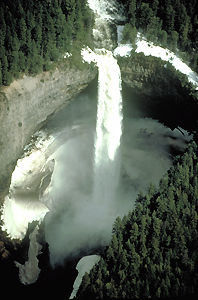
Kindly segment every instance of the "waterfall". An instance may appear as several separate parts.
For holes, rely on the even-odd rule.
[[[96,49],[94,52],[88,48],[81,51],[84,60],[90,63],[92,61],[96,63],[99,71],[98,82],[98,100],[97,111],[96,132],[95,143],[94,166],[94,188],[93,199],[98,202],[105,201],[110,201],[114,198],[119,178],[120,170],[120,164],[119,149],[122,132],[122,107],[121,84],[121,78],[120,69],[115,58],[113,56],[112,52],[105,49]]]
[[[113,200],[118,182],[120,171],[120,165],[119,152],[120,140],[122,132],[122,108],[121,85],[121,81],[120,70],[116,60],[110,51],[102,51],[105,53],[97,56],[97,63],[99,71],[98,84],[98,99],[97,114],[96,131],[95,146],[94,169],[94,194],[93,196],[94,200],[99,202],[102,200],[106,202]]]
[[[98,56],[97,63],[99,69],[98,86],[98,97],[97,118],[96,133],[95,156],[95,163],[96,167],[97,167],[107,161],[113,161],[115,157],[118,148],[120,144],[120,139],[122,132],[122,108],[121,85],[121,81],[120,70],[116,60],[110,51],[105,51],[106,53]]]
[[[99,71],[98,82],[98,99],[97,114],[96,129],[95,146],[94,169],[94,192],[93,197],[94,201],[108,201],[113,200],[118,182],[120,171],[119,149],[122,132],[122,107],[121,84],[121,76],[118,64],[111,51],[104,49],[96,49],[93,51],[87,48],[82,50],[82,55],[85,61],[89,63],[92,61],[96,63]],[[116,1],[109,1],[108,5],[106,0],[101,1],[97,0],[88,0],[89,6],[96,15],[96,19],[99,19],[106,23],[116,20],[118,15],[119,21],[121,17],[120,17]],[[93,34],[97,31],[94,28]]]
[[[95,14],[95,20],[98,16],[98,18],[106,20],[115,21],[121,21],[126,20],[126,19],[123,13],[124,9],[121,3],[119,3],[114,0],[89,0],[87,1],[90,8]]]

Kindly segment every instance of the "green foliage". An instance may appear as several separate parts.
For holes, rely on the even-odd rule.
[[[157,190],[153,185],[150,186],[146,195],[139,195],[137,200],[135,209],[122,219],[117,218],[113,226],[113,233],[111,243],[106,249],[100,261],[83,280],[82,284],[77,295],[77,299],[87,299],[134,298],[179,297],[198,293],[198,253],[197,251],[198,243],[198,149],[197,144],[193,141],[188,147],[184,155],[176,158],[173,166],[162,179]]]
[[[28,1],[24,0],[20,0],[12,1],[2,0],[0,10],[0,59],[1,67],[0,84],[9,85],[13,79],[18,77],[21,72],[25,72],[35,74],[43,70],[49,70],[53,64],[51,62],[56,62],[63,57],[65,52],[70,52],[74,42],[78,42],[81,46],[91,41],[91,33],[93,22],[92,14],[86,4],[86,0],[45,0],[41,1],[35,0]]]
[[[172,51],[176,51],[179,37],[178,33],[175,31],[171,31],[170,35],[169,36],[169,43],[168,41],[169,47],[170,47]]]
[[[127,0],[125,2],[126,10],[128,14],[128,23],[132,24],[132,28],[136,27],[138,30],[143,31],[144,35],[150,40],[154,42],[160,42],[162,46],[167,47],[175,51],[177,47],[183,51],[187,52],[188,54],[187,60],[189,60],[192,68],[196,71],[198,71],[197,59],[198,45],[198,32],[197,28],[198,24],[198,2],[194,0],[190,1],[186,0],[166,0],[168,1],[160,0]]]
[[[0,86],[2,83],[2,73],[1,60],[0,63]]]
[[[137,30],[134,26],[133,28],[132,25],[128,23],[128,24],[125,25],[123,32],[123,38],[122,42],[124,43],[126,42],[130,42],[133,46],[134,49],[135,47],[135,41],[137,34]]]
[[[137,21],[138,27],[145,29],[146,29],[149,24],[151,21],[153,16],[153,12],[148,3],[146,3],[142,2],[140,8],[138,10],[137,14],[138,18]]]
[[[129,13],[128,11],[129,15],[130,23],[132,26],[133,27],[135,26],[136,18],[136,14],[135,16],[136,12],[136,0],[131,0],[129,4]]]

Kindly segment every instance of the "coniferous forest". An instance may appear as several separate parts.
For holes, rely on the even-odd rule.
[[[93,268],[89,274],[85,274],[82,284],[77,296],[78,299],[140,298],[154,298],[181,297],[198,294],[198,250],[198,148],[196,143],[192,141],[184,155],[176,158],[173,166],[161,180],[157,190],[152,184],[145,195],[140,194],[136,200],[136,206],[134,210],[128,213],[123,219],[117,218],[113,226],[112,237],[110,244],[105,250],[99,263]]]
[[[52,62],[57,61],[64,52],[70,51],[76,41],[74,49],[80,45],[89,43],[93,21],[93,17],[90,10],[86,4],[86,0],[45,0],[41,1],[37,0],[33,0],[29,1],[21,0],[12,1],[8,0],[2,0],[0,8],[0,85],[9,85],[14,78],[18,78],[21,72],[25,72],[31,74],[35,74],[44,70],[49,70]],[[164,46],[176,51],[177,47],[181,50],[193,69],[197,71],[198,47],[198,4],[196,0],[169,0],[165,2],[162,0],[122,0],[126,8],[126,14],[129,22],[125,25],[124,39],[133,41],[138,30],[142,31],[147,38]]]
[[[53,61],[57,61],[64,53],[71,50],[74,43],[76,48],[83,41],[86,45],[92,26],[92,16],[85,0],[45,0],[41,1],[37,0],[18,0],[14,1],[8,0],[1,0],[0,11],[0,85],[9,85],[14,78],[18,78],[21,73],[35,74],[39,72],[49,70]]]
[[[185,57],[184,58],[188,60],[192,68],[197,72],[198,62],[198,4],[197,0],[166,0],[168,1],[160,0],[126,0],[121,1],[126,5],[126,10],[128,17],[128,23],[125,27],[125,39],[130,39],[133,41],[136,35],[137,29],[143,33],[148,39],[154,42],[159,43],[164,47],[167,47],[173,51],[177,51],[177,48],[182,51]]]

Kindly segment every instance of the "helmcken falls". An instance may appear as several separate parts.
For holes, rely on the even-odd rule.
[[[96,132],[95,143],[94,166],[94,178],[93,201],[107,201],[114,198],[120,172],[120,164],[119,149],[122,132],[122,107],[121,84],[121,76],[118,64],[111,51],[104,49],[98,49],[93,52],[89,49],[84,49],[82,52],[83,59],[88,62],[93,61],[97,64],[99,72],[98,81],[98,102],[97,111]]]

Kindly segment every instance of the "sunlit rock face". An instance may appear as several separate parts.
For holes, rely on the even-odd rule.
[[[56,69],[52,72],[44,72],[33,77],[29,76],[24,76],[20,79],[14,81],[10,86],[1,88],[0,99],[0,154],[1,167],[0,170],[0,192],[5,189],[5,184],[7,184],[14,169],[17,159],[23,154],[23,149],[27,143],[29,143],[30,137],[39,129],[49,116],[57,111],[65,104],[69,102],[71,98],[77,95],[80,91],[84,89],[87,85],[96,75],[95,71],[85,67],[84,70],[78,70],[64,67],[63,69]]]
[[[42,197],[50,182],[52,173],[54,168],[54,160],[48,160],[46,153],[49,146],[53,141],[53,137],[47,136],[42,132],[37,133],[37,142],[27,147],[23,157],[17,161],[17,164],[11,178],[11,183],[8,196],[6,196],[2,210],[2,214],[1,218],[3,222],[2,229],[6,231],[10,238],[23,240],[29,224],[33,221],[42,221],[48,210],[47,206],[42,201]]]
[[[196,90],[198,90],[198,76],[194,71],[193,73],[192,69],[171,51],[167,49],[157,46],[150,42],[145,39],[139,33],[137,36],[137,43],[136,41],[137,49],[135,50],[138,54],[140,52],[144,53],[145,56],[149,56],[149,55],[157,57],[163,60],[164,61],[168,61],[172,64],[175,69],[179,71],[183,74],[187,75],[187,77],[190,83],[192,83]]]

